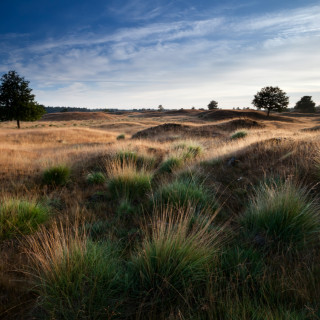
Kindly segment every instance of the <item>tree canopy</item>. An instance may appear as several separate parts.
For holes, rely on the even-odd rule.
[[[253,100],[252,103],[256,108],[261,109],[267,109],[267,116],[269,116],[271,110],[281,112],[286,110],[288,106],[289,102],[289,98],[284,91],[283,91],[278,87],[277,87],[268,86],[263,88],[255,95]]]
[[[208,105],[208,109],[211,110],[218,109],[218,102],[214,100],[212,100]]]
[[[305,113],[312,113],[316,112],[315,103],[316,102],[312,101],[312,96],[303,96],[296,104],[294,108],[297,111]]]
[[[39,104],[34,100],[35,96],[31,93],[32,89],[29,86],[29,81],[27,81],[22,77],[20,77],[16,71],[10,71],[1,77],[0,92],[0,121],[6,121],[17,120],[17,127],[20,128],[20,121],[34,121],[38,119],[46,112],[44,106]]]

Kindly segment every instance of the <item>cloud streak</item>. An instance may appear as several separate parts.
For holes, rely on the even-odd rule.
[[[203,17],[197,20],[184,18],[181,20],[164,23],[148,22],[157,15],[161,15],[164,9],[159,7],[137,6],[137,11],[133,13],[132,20],[144,15],[144,23],[141,27],[121,28],[107,34],[85,33],[72,34],[58,39],[47,39],[40,42],[26,43],[21,47],[4,34],[0,39],[6,47],[7,54],[0,64],[0,71],[5,72],[9,69],[15,69],[34,83],[37,99],[42,103],[57,105],[116,107],[149,107],[161,104],[171,107],[205,106],[211,99],[220,100],[220,105],[226,107],[241,106],[249,106],[254,93],[264,85],[279,85],[297,101],[301,92],[314,93],[316,102],[320,103],[320,85],[317,80],[320,69],[318,54],[320,47],[320,6],[315,6],[257,16],[235,17],[225,16]],[[118,15],[125,14],[119,11]]]

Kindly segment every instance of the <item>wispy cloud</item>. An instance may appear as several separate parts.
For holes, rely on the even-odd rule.
[[[147,4],[138,0],[139,5],[134,5],[135,11],[129,5],[116,13],[120,15],[132,10],[132,20],[144,16],[146,21],[141,27],[121,28],[109,34],[101,34],[80,32],[57,39],[52,38],[41,42],[25,43],[22,47],[4,37],[0,39],[10,49],[0,65],[0,71],[5,72],[9,69],[16,69],[34,82],[39,101],[53,105],[110,106],[149,106],[161,104],[173,107],[205,106],[210,98],[221,99],[221,106],[249,106],[253,94],[261,87],[267,85],[279,85],[289,92],[294,99],[302,92],[311,92],[316,94],[316,99],[320,100],[320,85],[317,79],[320,69],[318,54],[320,47],[320,5],[258,16],[234,17],[219,15],[212,17],[205,16],[200,19],[185,19],[164,23],[148,21],[161,14],[165,9]]]

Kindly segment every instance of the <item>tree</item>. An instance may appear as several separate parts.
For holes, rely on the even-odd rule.
[[[305,113],[312,113],[316,112],[315,104],[312,100],[312,96],[303,96],[296,104],[294,108],[297,111]]]
[[[263,88],[255,95],[253,100],[252,103],[255,107],[259,109],[264,108],[262,109],[267,109],[267,116],[269,116],[271,110],[275,110],[276,111],[281,112],[287,109],[289,102],[289,98],[284,91],[283,91],[278,87],[273,87],[269,86]]]
[[[211,110],[218,109],[218,102],[213,100],[208,104],[208,109]]]
[[[164,111],[164,107],[161,105],[159,105],[158,108],[159,111]]]
[[[20,128],[20,121],[34,121],[40,118],[44,114],[46,113],[44,106],[39,104],[34,100],[35,96],[31,93],[32,89],[29,86],[29,81],[27,81],[22,77],[19,76],[16,71],[10,71],[1,77],[0,92],[0,121],[6,121],[17,120],[17,127]]]

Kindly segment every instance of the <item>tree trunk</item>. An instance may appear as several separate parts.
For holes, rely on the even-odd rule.
[[[17,128],[20,129],[20,121],[21,120],[17,119]]]
[[[269,117],[270,111],[271,109],[268,108],[267,117]]]

